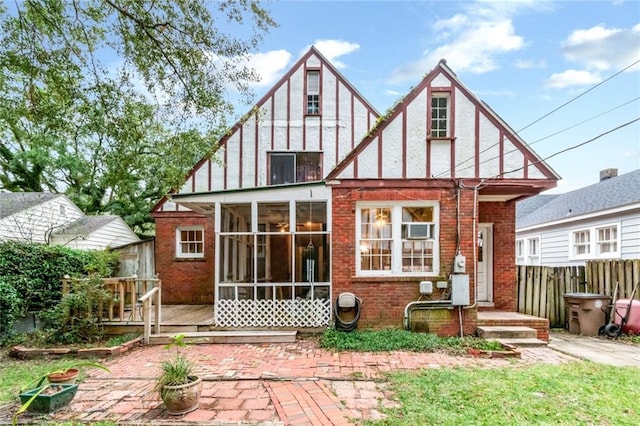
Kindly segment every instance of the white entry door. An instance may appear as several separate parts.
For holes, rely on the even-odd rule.
[[[487,305],[493,303],[493,261],[493,224],[489,223],[480,223],[478,229],[477,242],[478,248],[477,252],[478,258],[477,283],[478,289],[478,303]]]

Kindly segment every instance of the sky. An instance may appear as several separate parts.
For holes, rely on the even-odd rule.
[[[563,193],[596,183],[602,169],[617,168],[620,175],[640,168],[640,0],[586,1],[547,1],[529,0],[504,2],[486,1],[281,1],[262,2],[279,26],[265,36],[251,63],[263,78],[253,88],[257,100],[268,91],[311,45],[315,46],[370,103],[382,114],[390,108],[443,59],[465,85],[512,127],[562,178],[557,187],[546,193]]]

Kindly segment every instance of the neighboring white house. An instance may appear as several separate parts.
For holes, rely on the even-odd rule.
[[[520,265],[541,265],[550,266],[583,265],[587,260],[608,259],[640,259],[640,169],[617,176],[617,169],[607,169],[600,172],[600,182],[586,187],[563,194],[551,195],[540,195],[518,202],[516,210],[516,263]]]
[[[137,236],[120,217],[108,215],[96,216],[86,216],[65,194],[37,193],[21,193],[0,193],[0,242],[9,240],[30,242],[36,244],[64,245],[75,249],[104,249],[108,247],[117,247],[140,240]]]

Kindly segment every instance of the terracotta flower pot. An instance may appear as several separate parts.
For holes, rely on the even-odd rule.
[[[199,405],[199,401],[202,390],[202,379],[194,376],[195,377],[190,377],[191,382],[182,385],[172,386],[165,385],[162,387],[161,396],[167,410],[167,413],[171,415],[180,415],[188,413],[197,409]]]
[[[57,372],[47,375],[47,378],[50,383],[61,384],[75,384],[79,371],[77,368],[70,368],[62,372]]]

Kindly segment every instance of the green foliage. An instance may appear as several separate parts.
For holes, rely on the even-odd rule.
[[[67,343],[90,342],[100,340],[103,336],[103,329],[100,319],[102,315],[100,308],[106,306],[111,296],[102,284],[102,280],[99,276],[94,274],[88,278],[78,279],[72,279],[70,291],[63,296],[59,303],[50,309],[41,312],[40,317],[48,323],[45,330],[48,342]]]
[[[329,328],[323,334],[320,341],[320,346],[331,350],[344,351],[377,352],[401,350],[408,351],[433,352],[441,350],[451,353],[463,353],[469,348],[488,350],[503,350],[501,343],[470,337],[440,337],[434,334],[416,333],[400,329],[366,330],[362,331],[344,332]]]
[[[64,192],[86,213],[110,213],[120,215],[138,234],[149,230],[151,219],[148,211],[169,190],[179,185],[189,169],[208,152],[226,128],[226,118],[234,113],[228,92],[230,87],[239,98],[247,102],[252,98],[248,83],[257,81],[258,73],[246,66],[246,59],[258,46],[264,34],[276,25],[258,1],[237,0],[218,2],[202,0],[87,0],[83,1],[31,0],[0,8],[0,190]]]
[[[163,360],[161,367],[161,374],[156,380],[154,391],[159,392],[163,400],[169,392],[164,386],[175,386],[189,383],[193,381],[194,375],[194,364],[179,350],[187,344],[184,341],[184,335],[178,333],[173,339],[172,343],[165,346],[165,349],[175,349],[175,355],[171,358]]]
[[[561,365],[538,364],[514,368],[445,368],[388,374],[392,386],[385,388],[394,394],[400,403],[400,408],[383,409],[386,419],[366,424],[387,425],[411,425],[424,424],[459,425],[632,425],[636,425],[640,408],[637,398],[637,390],[640,386],[640,375],[635,367],[616,367],[586,362],[573,362]]]
[[[62,287],[61,280],[65,275],[80,276],[90,273],[98,273],[104,276],[111,276],[117,264],[117,254],[113,253],[94,251],[81,251],[59,246],[48,246],[17,242],[5,242],[0,244],[0,278],[15,289],[22,299],[22,312],[29,311],[37,311],[54,306],[59,302],[62,296]]]
[[[134,333],[129,333],[121,335],[115,336],[111,338],[105,342],[105,347],[116,347],[133,340],[139,337],[139,335]]]
[[[83,367],[99,368],[104,370],[110,372],[108,368],[101,364],[96,362],[86,361],[81,361],[56,370],[49,370],[41,376],[21,387],[20,392],[21,393],[40,388],[40,391],[34,393],[32,397],[20,406],[13,416],[13,425],[17,424],[19,415],[27,411],[30,405],[36,400],[37,396],[45,390],[48,386],[47,377],[52,374],[66,374],[71,369],[76,369],[78,370]]]
[[[15,288],[9,283],[7,281],[5,277],[0,277],[0,344],[13,335],[13,329],[16,321],[20,314],[23,310],[22,306],[23,302]]]

